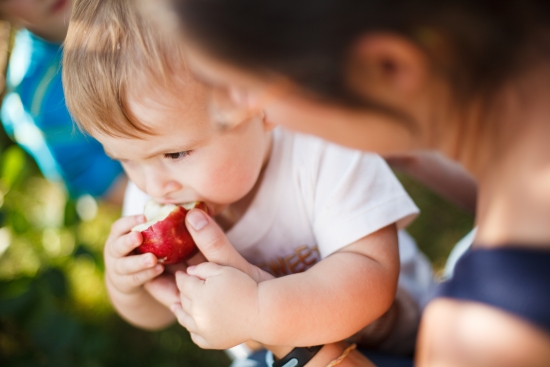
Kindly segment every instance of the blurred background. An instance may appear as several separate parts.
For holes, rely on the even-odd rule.
[[[32,159],[0,130],[0,367],[42,366],[69,367],[129,366],[180,367],[223,367],[231,363],[223,351],[203,351],[192,343],[186,331],[177,325],[158,332],[148,332],[132,327],[118,317],[110,305],[104,288],[102,250],[112,222],[120,216],[120,208],[85,196],[76,200],[69,199],[64,187],[45,180]],[[440,274],[450,250],[473,226],[473,216],[445,201],[404,175],[398,176],[423,213],[408,229],[434,266],[436,273]],[[0,69],[4,74],[13,34],[8,24],[0,23]],[[0,90],[4,89],[4,79],[0,77]]]

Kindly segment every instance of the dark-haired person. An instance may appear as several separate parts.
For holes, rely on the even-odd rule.
[[[297,131],[314,134],[346,146],[376,152],[387,156],[428,150],[437,151],[463,165],[478,182],[477,219],[478,231],[472,248],[457,264],[453,278],[441,286],[437,297],[427,307],[421,327],[416,357],[418,366],[550,366],[550,122],[550,3],[542,0],[491,1],[437,0],[406,1],[344,0],[170,0],[187,48],[188,60],[196,75],[225,95],[235,108],[265,108],[268,119]],[[200,246],[229,246],[212,221],[196,211],[188,216],[189,227]],[[307,366],[326,366],[331,359],[325,352],[324,361],[314,357]],[[351,365],[347,358],[339,366]]]

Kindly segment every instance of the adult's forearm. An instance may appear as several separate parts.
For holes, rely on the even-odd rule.
[[[531,367],[540,367],[547,366],[550,359],[550,336],[544,331],[520,318],[494,307],[480,303],[446,298],[437,298],[429,303],[425,311],[419,333],[416,355],[416,365],[424,367],[450,366],[457,367],[510,367],[514,366]]]
[[[391,167],[412,177],[436,193],[460,207],[473,213],[476,209],[477,193],[477,185],[475,179],[462,166],[438,153],[432,152],[424,152],[399,156],[384,157]]]

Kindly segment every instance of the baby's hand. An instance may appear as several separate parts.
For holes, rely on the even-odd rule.
[[[153,298],[158,302],[164,305],[168,308],[175,303],[180,303],[180,293],[177,287],[174,275],[177,271],[186,271],[188,266],[192,265],[196,265],[206,261],[203,255],[200,252],[195,255],[185,263],[174,264],[165,266],[165,270],[163,274],[145,283],[144,287]]]
[[[153,254],[149,253],[137,255],[133,255],[132,251],[142,243],[142,236],[140,232],[131,232],[131,228],[145,221],[144,215],[139,216],[123,217],[115,222],[112,227],[104,249],[104,255],[106,271],[106,280],[119,292],[126,294],[130,294],[139,291],[144,284],[159,275],[163,272],[163,266],[158,263],[157,259]]]
[[[181,303],[175,303],[171,308],[181,325],[189,331],[194,342],[203,349],[224,349],[229,348],[251,339],[249,328],[254,325],[258,308],[258,284],[251,277],[237,269],[208,262],[187,268],[187,274],[181,271],[176,272],[176,281],[181,294]]]

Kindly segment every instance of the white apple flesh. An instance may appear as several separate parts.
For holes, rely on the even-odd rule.
[[[158,258],[158,262],[165,265],[179,263],[185,261],[197,253],[198,249],[186,227],[185,220],[188,211],[194,208],[202,209],[208,213],[206,205],[201,202],[194,202],[181,205],[175,205],[171,204],[165,205],[159,204],[151,199],[145,206],[144,212],[147,222],[134,227],[131,231],[137,231],[142,233],[143,241],[141,245],[136,248],[136,253],[152,253]]]

